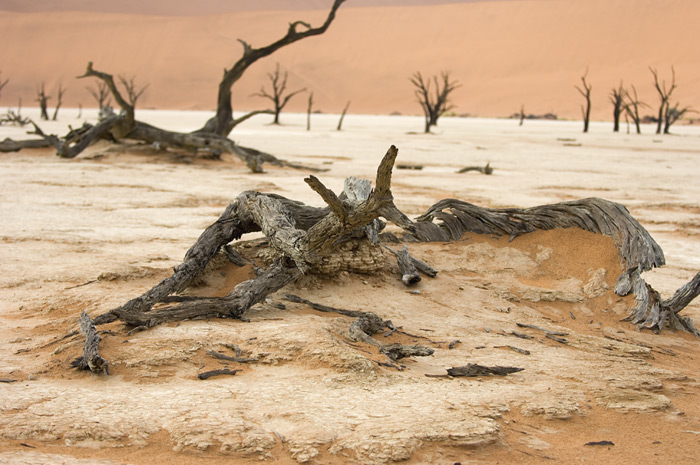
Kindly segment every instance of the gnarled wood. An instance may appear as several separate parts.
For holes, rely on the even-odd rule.
[[[104,374],[109,374],[108,363],[99,353],[98,347],[101,339],[96,329],[95,324],[84,310],[79,317],[79,325],[81,332],[86,339],[84,344],[83,355],[71,363],[73,366],[79,369],[92,371],[93,373]]]
[[[325,208],[311,207],[278,195],[248,191],[241,194],[228,206],[218,220],[207,228],[188,251],[182,264],[175,268],[173,274],[142,295],[96,318],[95,325],[118,320],[130,325],[148,327],[170,321],[210,317],[241,318],[251,306],[298,278],[304,273],[338,271],[340,267],[329,267],[329,262],[345,259],[339,253],[347,245],[365,244],[360,250],[369,257],[384,250],[375,234],[369,234],[367,228],[376,224],[380,215],[405,229],[404,239],[414,241],[446,241],[458,239],[466,232],[515,237],[538,230],[574,227],[613,238],[627,269],[619,278],[614,292],[623,295],[634,292],[637,305],[631,310],[630,321],[658,331],[666,326],[697,333],[690,319],[678,316],[678,312],[700,293],[700,273],[670,299],[664,300],[641,277],[641,272],[664,264],[664,253],[646,230],[632,217],[623,205],[596,198],[527,208],[490,209],[453,199],[439,201],[413,222],[394,205],[391,184],[392,170],[399,150],[392,145],[379,164],[373,191],[369,182],[348,178],[343,194],[337,195],[326,188],[320,180],[310,175],[305,181],[329,206]],[[174,295],[184,290],[204,269],[221,248],[245,234],[262,231],[279,259],[257,277],[239,284],[225,297],[191,297]],[[352,338],[382,347],[371,335],[390,325],[375,314],[365,312],[351,313],[331,310],[357,318],[348,331]],[[436,271],[424,264],[424,272],[434,276]],[[408,348],[406,354],[417,355],[421,350]],[[381,259],[378,267],[365,268],[365,272],[382,269]],[[547,337],[560,335],[547,331]],[[415,266],[417,261],[411,258],[410,263]],[[394,350],[387,349],[391,358]]]

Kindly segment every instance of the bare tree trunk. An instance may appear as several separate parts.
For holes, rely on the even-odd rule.
[[[613,121],[614,123],[613,132],[619,132],[620,126],[620,117],[622,113],[623,109],[624,97],[626,93],[621,80],[619,87],[611,89],[610,100],[613,105]]]
[[[347,111],[349,108],[351,101],[348,101],[343,110],[340,117],[337,128],[337,131],[341,131],[342,129],[342,127],[343,121],[347,112]]]
[[[306,130],[310,132],[311,126],[311,116],[313,104],[313,93],[312,91],[309,95],[308,99],[307,112],[307,121]]]
[[[588,70],[587,70],[581,78],[582,83],[582,87],[576,86],[575,87],[584,98],[586,103],[581,106],[583,121],[584,125],[583,132],[587,133],[589,129],[589,125],[591,108],[591,92],[592,86],[586,80]]]
[[[40,119],[48,121],[49,118],[47,111],[47,102],[50,97],[46,95],[45,90],[45,84],[43,81],[37,89],[37,96],[36,100],[39,104],[40,110]]]
[[[675,76],[675,70],[673,66],[671,67],[672,73],[672,79],[671,84],[668,88],[665,81],[659,82],[657,70],[653,68],[649,68],[654,78],[654,86],[660,98],[660,104],[658,112],[658,117],[656,133],[661,134],[665,122],[667,121],[666,116],[668,113],[670,105],[670,99],[672,94],[676,87]]]
[[[210,120],[205,125],[199,132],[208,132],[223,136],[227,136],[232,129],[233,117],[231,88],[241,77],[248,67],[260,59],[270,55],[279,49],[285,46],[308,37],[323,34],[328,28],[334,19],[337,10],[345,0],[335,0],[326,20],[322,26],[313,29],[309,24],[299,21],[291,23],[285,36],[273,43],[263,47],[255,49],[245,42],[239,39],[244,48],[243,56],[229,69],[225,71],[219,86],[216,115]]]
[[[56,121],[57,119],[58,112],[63,102],[62,99],[64,94],[66,90],[67,89],[63,88],[61,83],[59,83],[59,85],[57,93],[57,102],[52,118],[53,121]]]
[[[437,126],[438,118],[454,107],[449,102],[449,95],[457,88],[461,86],[458,82],[450,80],[449,72],[441,72],[441,83],[437,76],[433,76],[433,81],[425,80],[420,72],[416,72],[410,79],[415,88],[414,92],[418,102],[423,110],[425,118],[425,125],[424,132],[429,134],[431,126]],[[431,94],[431,84],[434,84],[434,94]]]
[[[281,112],[290,100],[291,98],[300,93],[305,91],[307,89],[300,89],[285,95],[287,84],[288,74],[285,70],[284,76],[281,76],[279,63],[277,63],[274,73],[268,73],[268,77],[271,83],[271,93],[267,92],[263,86],[258,93],[252,95],[269,99],[273,104],[273,111],[274,113],[273,124],[279,125],[279,117]]]

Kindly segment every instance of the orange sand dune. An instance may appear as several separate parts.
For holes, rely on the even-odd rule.
[[[240,110],[267,107],[267,101],[251,96],[266,80],[265,75],[278,62],[289,71],[290,89],[305,88],[314,92],[315,107],[325,112],[339,112],[349,99],[353,113],[419,113],[408,78],[417,69],[428,75],[447,69],[463,84],[454,94],[455,112],[486,116],[506,116],[519,110],[522,104],[529,113],[552,112],[567,118],[579,118],[581,98],[574,88],[586,67],[593,87],[593,119],[611,119],[610,89],[621,81],[635,85],[642,99],[656,107],[657,101],[648,66],[657,67],[661,76],[669,80],[672,64],[676,69],[678,88],[674,95],[683,104],[700,108],[700,48],[695,46],[695,23],[700,16],[700,3],[695,0],[585,0],[511,0],[419,6],[365,6],[348,1],[326,35],[297,43],[254,65],[234,88],[234,107]],[[0,68],[3,78],[11,79],[0,97],[0,105],[15,105],[20,97],[26,106],[33,104],[36,85],[46,80],[47,91],[54,93],[60,81],[68,88],[65,105],[95,106],[84,88],[92,82],[75,80],[91,59],[100,70],[137,77],[137,82],[150,84],[139,105],[145,108],[212,109],[215,105],[217,85],[224,67],[230,67],[242,51],[235,39],[242,38],[257,47],[281,37],[290,20],[303,19],[318,25],[325,18],[326,10],[283,11],[240,11],[204,16],[162,16],[92,12],[0,12]],[[307,98],[298,96],[289,104],[288,111],[305,111]]]

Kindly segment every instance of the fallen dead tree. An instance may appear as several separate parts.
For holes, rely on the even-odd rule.
[[[515,237],[535,231],[562,228],[578,228],[613,238],[626,268],[618,280],[615,292],[623,296],[633,291],[637,304],[630,312],[630,319],[641,327],[658,331],[668,326],[698,334],[691,320],[678,314],[700,291],[700,273],[670,299],[664,300],[641,278],[641,272],[664,264],[663,252],[646,230],[632,217],[624,206],[597,198],[522,209],[488,209],[453,199],[441,200],[413,222],[394,205],[390,177],[399,150],[392,146],[379,164],[374,189],[367,180],[348,178],[342,193],[338,196],[312,175],[304,180],[328,205],[322,208],[309,206],[277,195],[248,191],[241,194],[226,208],[220,218],[203,232],[170,276],[145,293],[95,318],[94,325],[101,325],[119,320],[129,326],[147,328],[167,322],[189,319],[216,318],[244,319],[245,312],[269,295],[306,274],[334,275],[340,271],[374,273],[386,269],[385,240],[406,242],[458,240],[465,232]],[[267,267],[259,270],[254,278],[240,283],[224,297],[196,297],[180,295],[193,281],[203,274],[208,264],[222,250],[237,263],[245,263],[245,256],[231,252],[230,243],[252,232],[263,232],[268,250]],[[331,311],[356,318],[350,329],[351,338],[377,346],[392,360],[413,355],[430,355],[425,348],[407,346],[389,347],[373,342],[371,335],[393,325],[372,313],[326,308],[321,311]],[[404,264],[408,263],[430,276],[436,271],[408,255],[407,249],[395,253]],[[390,233],[380,233],[386,224],[380,218],[393,222],[404,231],[401,239]],[[312,304],[299,298],[287,297],[293,301]],[[406,270],[402,265],[401,272],[405,278]],[[405,284],[411,284],[411,279],[404,278]]]
[[[262,172],[263,163],[299,168],[299,166],[278,159],[272,155],[253,149],[240,146],[227,137],[235,126],[255,115],[263,113],[270,114],[270,110],[253,111],[237,119],[233,117],[231,89],[249,67],[258,60],[268,56],[285,46],[306,38],[323,34],[333,21],[337,10],[345,0],[335,0],[325,21],[320,27],[314,27],[303,21],[291,22],[285,35],[271,44],[256,49],[239,38],[243,48],[243,56],[229,69],[225,70],[224,75],[219,85],[216,114],[199,130],[189,133],[182,133],[164,130],[136,120],[135,115],[135,99],[123,97],[116,84],[112,75],[95,69],[92,62],[88,63],[86,72],[77,78],[97,78],[105,85],[120,108],[121,112],[103,119],[95,125],[86,124],[78,130],[71,129],[64,137],[44,134],[39,127],[35,125],[35,132],[46,144],[55,148],[57,155],[62,158],[74,158],[92,144],[103,139],[118,141],[126,139],[155,145],[161,148],[170,148],[195,153],[203,153],[209,158],[215,158],[224,153],[235,155],[247,164],[252,172]],[[5,141],[4,144],[12,151],[35,146],[36,141]],[[5,151],[4,146],[0,144],[0,151]]]

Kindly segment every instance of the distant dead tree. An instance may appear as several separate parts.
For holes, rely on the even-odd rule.
[[[309,95],[308,99],[307,108],[307,123],[306,130],[310,132],[311,125],[310,120],[311,122],[311,116],[313,104],[313,93],[312,91]]]
[[[1,77],[2,72],[0,70],[0,97],[2,93],[2,89],[6,86],[9,81],[9,79],[7,79],[3,81]]]
[[[415,72],[409,81],[416,87],[414,92],[418,102],[421,106],[423,110],[425,118],[425,133],[429,133],[432,126],[437,126],[438,118],[455,107],[449,103],[449,95],[457,88],[461,86],[458,82],[450,80],[449,72],[441,72],[439,81],[437,76],[433,76],[432,80],[425,80],[420,72]],[[431,84],[434,84],[434,93],[431,94]]]
[[[641,118],[639,111],[640,108],[649,107],[649,105],[644,102],[639,100],[636,89],[634,85],[631,86],[632,93],[625,91],[625,96],[624,109],[627,115],[634,123],[636,128],[637,134],[641,134],[641,125],[640,127]]]
[[[676,88],[675,73],[674,66],[671,67],[672,75],[671,85],[667,87],[665,79],[660,84],[657,69],[650,67],[649,68],[654,78],[654,86],[659,95],[660,103],[658,112],[656,133],[660,134],[666,120],[666,116],[669,111],[669,101],[672,94]],[[670,129],[670,124],[668,126]]]
[[[285,95],[288,77],[288,72],[286,71],[281,75],[279,62],[276,65],[275,72],[267,74],[271,84],[271,92],[268,93],[263,85],[258,93],[252,95],[268,99],[273,103],[273,109],[274,115],[273,124],[279,125],[279,115],[291,98],[300,93],[305,91],[305,88],[297,90]]]
[[[624,100],[626,92],[621,81],[618,87],[612,89],[609,98],[613,106],[613,119],[614,125],[613,132],[619,132],[620,124],[620,117],[624,109]]]
[[[680,107],[680,105],[677,101],[673,106],[667,105],[664,117],[664,134],[670,134],[670,127],[687,113],[693,112],[697,112],[697,111],[688,106],[684,107]]]
[[[526,117],[525,111],[524,109],[524,105],[521,105],[521,108],[519,114],[519,126],[522,126]]]
[[[110,105],[111,101],[110,95],[110,91],[106,83],[100,80],[97,83],[95,87],[86,87],[86,89],[98,104],[98,110],[102,111],[101,110],[106,107]]]
[[[119,76],[118,78],[120,82],[126,91],[127,100],[132,105],[130,106],[135,107],[138,100],[149,86],[148,84],[139,89],[138,88],[135,81],[135,77],[131,77],[127,79],[125,76]]]
[[[57,93],[57,101],[55,109],[52,118],[53,121],[56,121],[57,119],[58,112],[63,102],[62,98],[66,90],[62,85],[60,82],[59,85]]]
[[[47,111],[47,102],[50,97],[46,95],[45,90],[45,84],[43,81],[40,86],[37,87],[37,96],[36,100],[39,104],[41,114],[40,116],[42,120],[50,120]]]
[[[341,131],[342,129],[342,124],[348,109],[352,101],[348,101],[345,106],[341,114],[337,127],[337,131]]]
[[[586,81],[588,70],[587,70],[581,78],[582,83],[582,87],[576,86],[575,87],[584,98],[586,102],[585,105],[581,105],[581,108],[584,126],[583,132],[587,133],[589,129],[589,125],[591,108],[591,93],[592,85]]]

